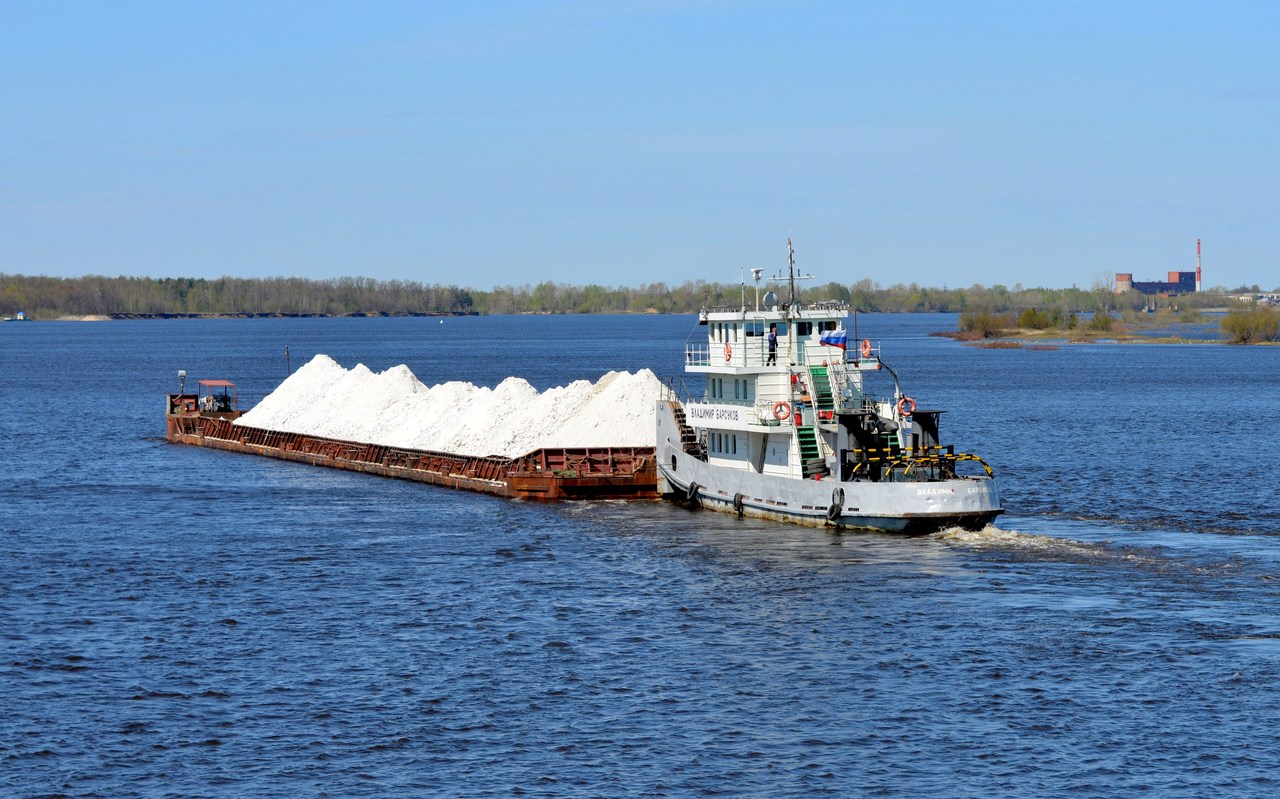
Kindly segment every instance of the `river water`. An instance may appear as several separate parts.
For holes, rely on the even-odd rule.
[[[972,796],[1273,796],[1280,788],[1280,509],[1275,427],[1280,417],[1279,349],[1216,345],[1068,345],[1055,350],[981,350],[926,334],[955,327],[954,315],[867,315],[858,321],[919,402],[945,409],[943,436],[993,465],[1008,511],[991,529],[909,538],[799,528],[655,503],[533,504],[163,442],[163,394],[177,389],[176,373],[232,379],[247,393],[267,394],[286,374],[316,353],[379,370],[404,362],[427,384],[456,378],[491,385],[514,373],[543,388],[621,368],[677,375],[694,319],[684,316],[154,321],[0,324],[0,795],[16,797]]]

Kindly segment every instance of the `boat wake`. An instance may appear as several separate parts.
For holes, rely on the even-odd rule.
[[[998,552],[1016,560],[1031,560],[1103,565],[1126,565],[1132,567],[1162,571],[1173,569],[1198,571],[1202,570],[1219,571],[1228,564],[1196,564],[1170,554],[1161,547],[1141,547],[1118,545],[1108,540],[1092,542],[1002,529],[993,525],[988,525],[978,531],[952,527],[934,534],[935,539],[955,548],[975,551]]]
[[[1008,549],[1058,551],[1073,549],[1084,551],[1092,551],[1100,545],[1058,537],[1025,533],[1014,530],[1006,530],[993,525],[988,525],[978,530],[973,530],[957,527],[948,528],[933,534],[938,540],[961,547],[977,549]]]
[[[1052,560],[1075,562],[1092,562],[1115,559],[1109,542],[1087,542],[1066,538],[1002,529],[993,525],[988,525],[978,530],[970,530],[957,527],[949,528],[934,534],[935,538],[950,546],[972,550],[1004,552],[1018,559]]]

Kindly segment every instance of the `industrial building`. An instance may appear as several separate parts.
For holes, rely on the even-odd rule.
[[[1199,292],[1201,288],[1201,246],[1198,238],[1197,245],[1196,271],[1168,271],[1166,281],[1134,281],[1131,273],[1116,273],[1114,292],[1118,294],[1133,291],[1148,295],[1169,295]]]

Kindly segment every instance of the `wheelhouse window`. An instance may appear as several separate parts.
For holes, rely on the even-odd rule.
[[[737,455],[737,438],[736,434],[728,433],[710,433],[708,442],[710,451],[714,454],[722,454]]]

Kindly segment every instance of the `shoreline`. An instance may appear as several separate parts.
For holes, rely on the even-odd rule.
[[[326,313],[250,312],[242,313],[123,313],[80,315],[65,315],[51,318],[45,321],[72,322],[85,322],[151,320],[226,319],[303,318],[389,318],[412,317],[451,317],[480,316],[478,312],[375,312]]]
[[[1057,349],[1061,346],[1089,344],[1153,344],[1228,345],[1234,343],[1224,338],[1193,338],[1167,335],[1155,336],[1132,331],[1045,331],[1029,329],[1003,330],[999,336],[970,338],[968,334],[958,331],[936,331],[928,335],[952,339],[963,345],[986,349],[1010,349],[1021,348],[1037,350]],[[1280,342],[1253,342],[1249,344],[1276,344]]]

